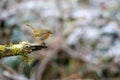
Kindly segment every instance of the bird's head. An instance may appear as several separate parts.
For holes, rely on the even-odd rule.
[[[53,33],[51,30],[47,29],[44,31],[50,34],[54,34]]]

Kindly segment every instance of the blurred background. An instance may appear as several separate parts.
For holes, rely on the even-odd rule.
[[[48,27],[54,32],[45,42],[49,48],[34,52],[28,55],[34,57],[30,64],[24,61],[21,56],[15,56],[2,58],[0,61],[0,80],[82,80],[86,79],[91,80],[103,80],[110,79],[119,80],[120,78],[120,49],[120,0],[0,0],[0,44],[6,44],[10,42],[17,44],[22,41],[28,41],[34,43],[35,41],[32,36],[32,32],[30,28],[26,27],[26,23],[33,25],[36,28],[44,27]]]

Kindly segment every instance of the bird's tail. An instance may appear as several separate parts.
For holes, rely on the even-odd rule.
[[[29,24],[26,24],[27,27],[30,27],[35,33],[36,29],[34,27]]]

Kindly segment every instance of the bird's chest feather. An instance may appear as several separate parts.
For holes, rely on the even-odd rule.
[[[49,37],[50,33],[46,33],[45,36],[46,39]]]
[[[48,38],[50,34],[48,33],[44,33],[40,38],[39,36],[40,40],[44,40]]]

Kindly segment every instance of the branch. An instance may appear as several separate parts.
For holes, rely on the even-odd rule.
[[[4,45],[0,45],[0,58],[9,56],[20,55],[24,55],[22,56],[29,54],[33,51],[35,51],[43,49],[48,47],[44,44],[34,43],[30,43],[26,41],[22,41],[24,42],[20,42],[19,44],[9,44],[9,46]]]

